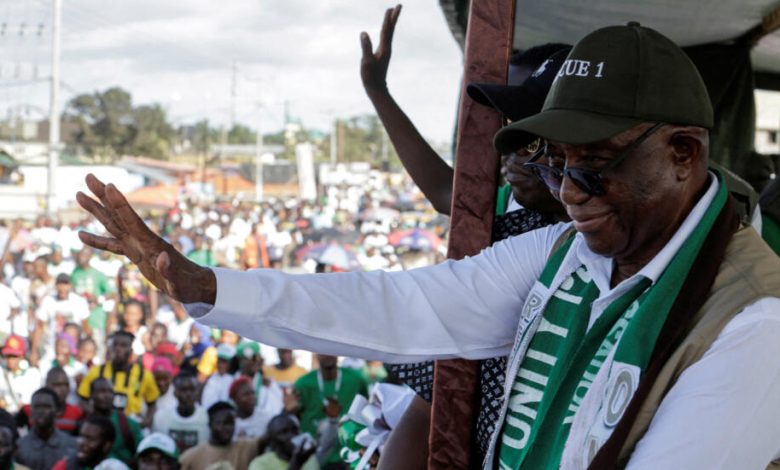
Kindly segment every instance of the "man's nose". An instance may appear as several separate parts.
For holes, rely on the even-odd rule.
[[[561,202],[566,205],[577,205],[582,204],[588,200],[591,196],[583,190],[564,172],[561,182],[561,186],[559,192],[559,197]]]

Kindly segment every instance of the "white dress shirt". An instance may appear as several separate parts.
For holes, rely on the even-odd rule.
[[[521,307],[547,260],[550,250],[569,224],[556,224],[499,242],[476,256],[411,271],[294,275],[264,269],[240,272],[214,268],[217,279],[216,305],[188,304],[188,312],[204,324],[239,331],[251,339],[278,347],[315,350],[328,354],[398,362],[459,357],[478,359],[507,355],[512,348]],[[700,469],[723,468],[762,469],[774,458],[780,457],[780,365],[780,298],[762,298],[748,306],[731,321],[701,359],[686,370],[667,395],[629,463],[629,469],[672,468]],[[631,286],[632,278],[610,288],[612,261],[591,252],[578,234],[567,257],[587,266],[601,292],[592,310],[591,325],[609,301]],[[699,221],[718,184],[713,181],[707,195],[693,211],[668,246],[640,272],[655,281],[687,235]]]

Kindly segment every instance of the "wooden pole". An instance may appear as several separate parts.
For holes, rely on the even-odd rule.
[[[465,95],[466,83],[506,83],[508,59],[512,51],[515,5],[515,0],[481,0],[471,2],[465,48],[464,75],[459,115],[453,197],[450,225],[449,258],[458,259],[475,254],[490,244],[499,169],[499,158],[492,146],[492,138],[501,125],[501,115],[496,111],[476,103]],[[478,362],[463,360],[437,361],[435,370],[428,468],[433,469],[468,468],[477,402]],[[494,332],[484,331],[488,336]]]

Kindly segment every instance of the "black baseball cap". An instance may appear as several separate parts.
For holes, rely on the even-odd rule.
[[[557,72],[563,63],[571,47],[566,47],[553,54],[539,65],[534,72],[518,85],[480,84],[468,84],[467,93],[476,103],[495,108],[511,121],[517,121],[540,112]]]
[[[626,26],[613,26],[600,29],[586,36],[575,45],[556,76],[540,113],[511,124],[498,132],[494,141],[496,148],[504,153],[516,150],[527,132],[555,141],[573,144],[585,144],[604,140],[644,122],[656,122],[712,128],[714,119],[711,102],[705,85],[697,69],[687,55],[673,41],[652,29],[631,22]]]

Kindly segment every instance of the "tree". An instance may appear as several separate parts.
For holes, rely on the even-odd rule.
[[[246,126],[241,124],[234,124],[232,128],[228,131],[227,140],[229,144],[242,144],[240,145],[254,144],[256,141],[256,133]]]
[[[158,104],[139,106],[132,111],[133,121],[129,127],[130,131],[130,139],[126,151],[131,154],[147,156],[159,159],[166,157],[170,154],[171,143],[174,136],[174,130],[167,121],[165,110]]]
[[[81,146],[85,152],[96,160],[110,162],[125,154],[140,155],[155,158],[163,158],[168,157],[175,134],[172,126],[168,123],[165,110],[158,104],[142,105],[134,108],[131,93],[117,87],[100,92],[79,95],[70,100],[64,112],[64,119],[76,124],[77,130],[74,143]]]

